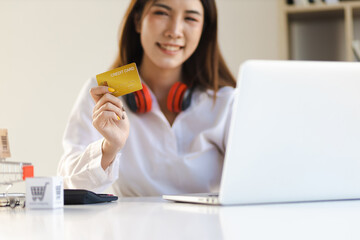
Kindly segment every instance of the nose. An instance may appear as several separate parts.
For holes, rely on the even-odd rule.
[[[175,17],[174,15],[173,19],[172,17],[168,23],[168,24],[167,28],[165,32],[165,36],[170,38],[175,39],[182,38],[183,36],[183,22],[181,18],[182,17],[177,16]]]

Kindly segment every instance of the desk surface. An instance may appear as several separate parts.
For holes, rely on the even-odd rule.
[[[0,239],[64,239],[68,240],[77,239],[203,239],[314,239],[360,239],[360,201],[343,201],[281,204],[235,206],[226,206],[226,207],[176,203],[163,201],[159,198],[123,198],[116,202],[104,204],[66,206],[62,209],[52,210],[36,210],[0,208]]]

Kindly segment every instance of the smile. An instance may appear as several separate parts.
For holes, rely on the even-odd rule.
[[[163,44],[157,43],[158,46],[163,50],[169,52],[177,52],[184,48],[183,46],[170,44]]]

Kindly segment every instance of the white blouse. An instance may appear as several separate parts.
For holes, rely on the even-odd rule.
[[[214,103],[212,90],[203,91],[195,90],[190,107],[177,115],[172,127],[161,111],[153,93],[151,93],[153,102],[151,111],[144,114],[137,114],[126,108],[130,123],[130,133],[125,145],[120,151],[111,165],[104,171],[100,164],[102,155],[101,146],[104,137],[92,126],[92,112],[95,105],[89,92],[90,88],[97,86],[96,78],[91,78],[83,87],[71,113],[65,132],[63,142],[64,152],[58,167],[58,174],[64,177],[64,188],[71,188],[86,189],[101,193],[112,184],[116,194],[120,196],[153,196],[165,194],[173,194],[203,192],[217,192],[219,188],[232,108],[235,92],[232,87],[223,87],[218,91],[216,100]]]

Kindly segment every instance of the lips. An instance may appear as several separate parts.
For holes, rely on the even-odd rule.
[[[163,50],[169,52],[174,52],[174,53],[179,51],[184,48],[183,46],[174,44],[161,43],[157,43],[158,46]]]

